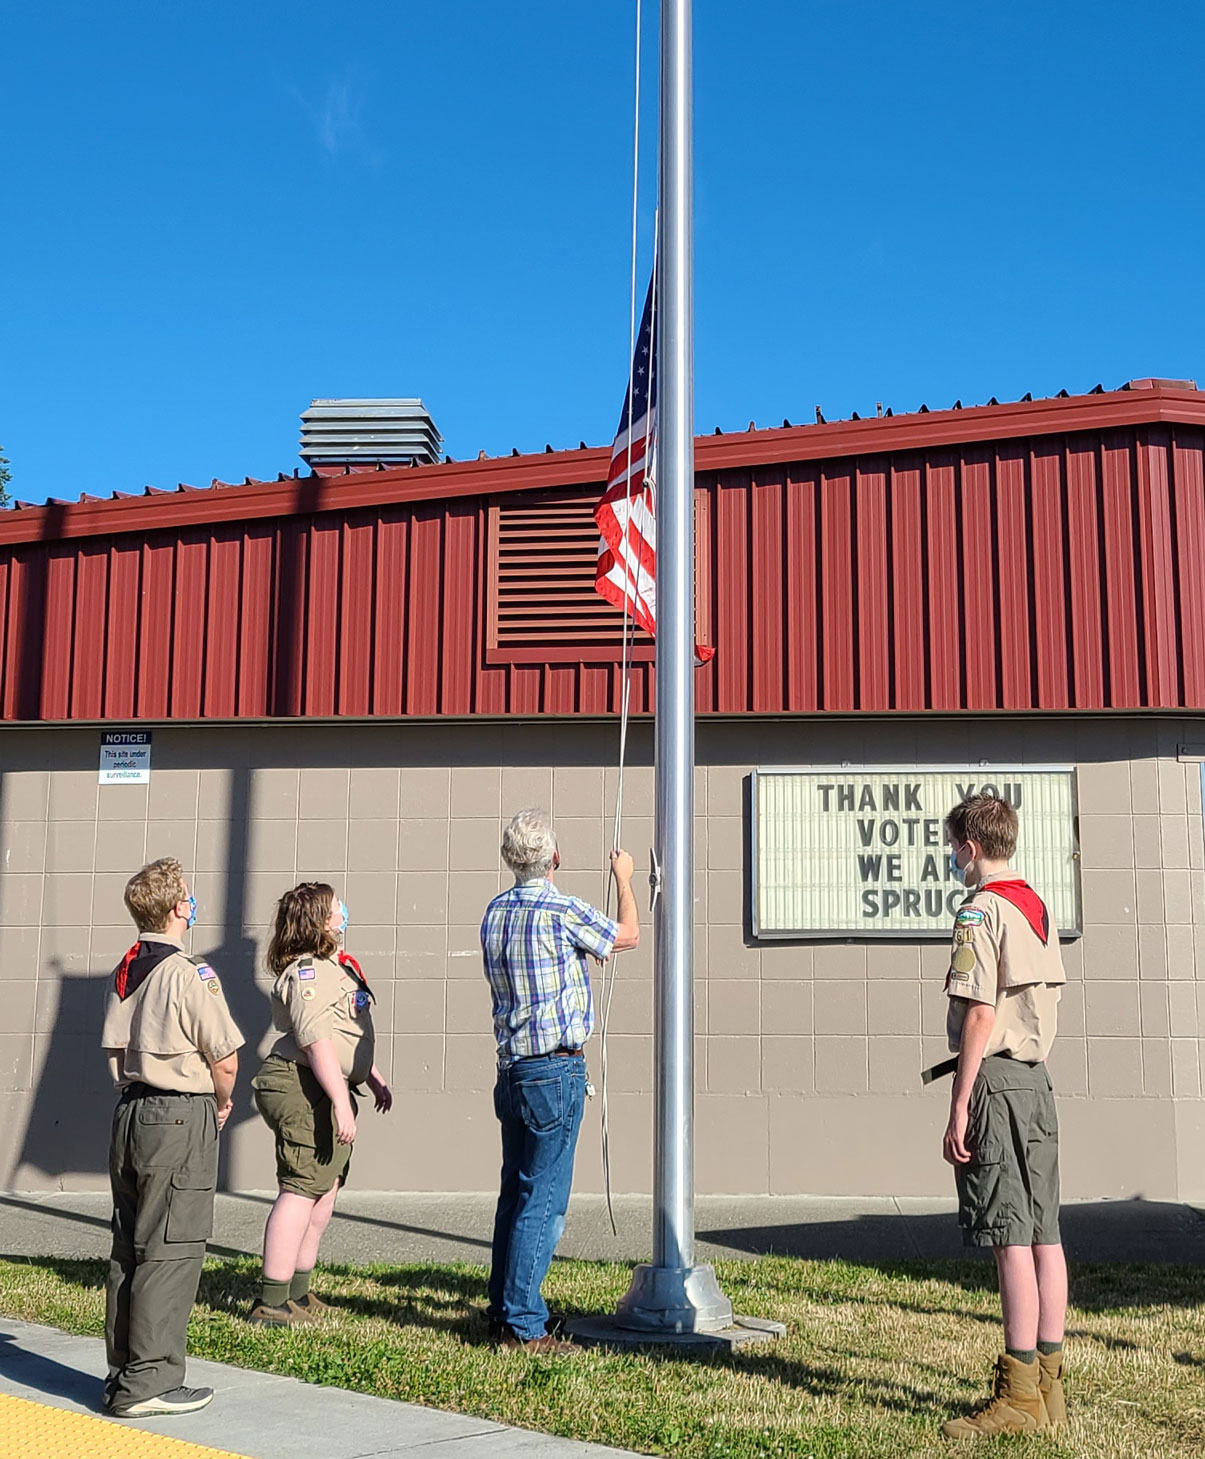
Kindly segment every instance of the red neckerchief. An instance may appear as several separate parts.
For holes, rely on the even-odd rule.
[[[994,893],[1001,896],[1022,912],[1032,929],[1044,945],[1048,944],[1050,927],[1049,913],[1043,901],[1024,879],[992,880],[975,890]]]
[[[358,961],[350,954],[340,948],[337,959],[340,966],[351,973],[360,983],[365,991],[375,1000],[375,996],[371,994],[367,980]]]
[[[169,944],[159,943],[147,945],[140,940],[127,951],[114,973],[114,987],[119,999],[123,1000],[134,992],[159,965],[179,949]]]

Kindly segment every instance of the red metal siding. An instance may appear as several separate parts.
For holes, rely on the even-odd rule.
[[[925,484],[925,511],[927,522],[925,593],[928,606],[929,706],[939,711],[960,708],[961,692],[959,536],[957,522],[956,457],[942,450],[929,460]]]
[[[1069,445],[1067,456],[1067,536],[1072,634],[1073,702],[1077,707],[1105,703],[1100,570],[1100,535],[1098,517],[1097,455],[1092,441],[1076,440]]]
[[[855,517],[858,657],[857,674],[858,708],[868,711],[890,710],[890,620],[888,608],[888,517],[889,503],[886,472],[884,462],[859,462],[855,482]]]
[[[990,710],[997,706],[995,637],[984,632],[982,625],[995,622],[997,611],[992,546],[992,514],[991,457],[987,452],[971,450],[966,454],[961,471],[963,637],[965,658],[966,704],[969,709]]]
[[[927,702],[926,654],[918,650],[926,641],[924,569],[925,555],[922,543],[923,501],[922,478],[924,468],[920,459],[909,457],[892,463],[891,475],[893,503],[893,546],[891,576],[893,599],[893,647],[895,662],[895,693],[892,708],[902,709],[912,704]]]
[[[1179,703],[1177,635],[1171,506],[1168,477],[1169,434],[1164,430],[1139,431],[1137,453],[1140,551],[1142,574],[1147,686],[1147,702],[1153,707],[1173,707]]]
[[[996,453],[995,465],[996,487],[996,547],[999,572],[999,604],[985,632],[995,632],[999,642],[1001,670],[1000,707],[1005,710],[1020,710],[1032,706],[1032,684],[1028,563],[1030,536],[1027,525],[1024,447],[1010,444]]]
[[[779,473],[768,467],[758,473],[755,488],[751,493],[752,563],[752,600],[759,630],[750,636],[753,671],[752,707],[755,712],[781,711],[784,706],[783,633],[786,616],[783,589],[782,479]]]
[[[718,653],[696,679],[701,713],[960,712],[1205,708],[1205,406],[1195,394],[1155,391],[912,418],[709,438],[698,443],[699,631]],[[263,486],[279,510],[269,517],[256,487],[11,512],[0,517],[0,713],[6,720],[607,714],[619,707],[617,645],[524,642],[521,655],[489,637],[499,604],[489,513],[525,486],[569,502],[597,497],[607,453],[586,452]],[[646,713],[652,706],[652,664],[636,664],[631,707]]]
[[[1065,524],[1063,512],[1062,479],[1064,448],[1060,443],[1047,441],[1036,445],[1030,456],[1031,479],[1029,517],[1036,653],[1037,706],[1043,709],[1069,707],[1066,614],[1067,587],[1064,578]]]
[[[1205,439],[1199,431],[1177,429],[1173,441],[1173,480],[1174,484],[1178,583],[1182,625],[1205,624],[1205,481],[1202,470]],[[1196,705],[1205,702],[1205,635],[1188,632],[1181,633],[1184,701]]]
[[[1133,537],[1134,497],[1134,443],[1132,433],[1110,432],[1102,438],[1102,535],[1105,545],[1105,614],[1108,638],[1108,706],[1115,708],[1139,707],[1144,701],[1139,656],[1139,604],[1136,588],[1136,565]]]
[[[785,526],[787,569],[787,622],[791,627],[787,634],[787,678],[784,708],[797,706],[809,712],[818,708],[818,649],[819,631],[815,482],[815,475],[806,469],[788,469],[785,508]],[[705,681],[713,675],[709,672],[699,676]]]

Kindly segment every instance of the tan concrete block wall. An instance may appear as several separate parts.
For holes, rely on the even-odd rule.
[[[261,961],[275,897],[300,878],[331,879],[352,909],[350,944],[375,989],[379,1058],[399,1096],[393,1116],[364,1118],[351,1178],[361,1187],[483,1190],[494,1185],[498,1164],[488,992],[481,974],[477,930],[483,906],[506,882],[496,854],[503,818],[524,804],[547,804],[558,820],[565,890],[599,901],[616,786],[614,727],[605,724],[309,725],[156,729],[150,787],[97,787],[98,733],[80,729],[3,730],[0,744],[0,1186],[101,1186],[111,1097],[96,1042],[107,973],[134,936],[120,899],[126,876],[148,857],[172,853],[189,866],[200,909],[191,947],[212,957],[247,1037],[239,1115],[224,1146],[224,1180],[239,1188],[272,1186],[270,1146],[246,1088],[266,1036],[268,983]],[[944,1054],[944,945],[903,941],[756,943],[749,932],[749,773],[757,764],[1068,763],[1078,767],[1085,935],[1063,947],[1069,978],[1052,1066],[1063,1113],[1065,1191],[1071,1195],[1201,1196],[1205,1191],[1205,1110],[1200,1081],[1205,995],[1205,880],[1199,766],[1176,758],[1178,744],[1205,741],[1204,721],[1092,720],[702,723],[698,731],[696,981],[697,1184],[700,1191],[935,1194],[951,1185],[938,1151],[949,1085],[919,1091],[918,1069]],[[651,1183],[652,935],[620,961],[610,1007],[610,1119],[615,1189],[645,1191]],[[653,831],[649,727],[635,727],[626,779],[624,839],[644,868]],[[601,1189],[599,1100],[592,1102],[579,1146],[578,1188]],[[590,1051],[592,1079],[600,1084],[598,1038]]]

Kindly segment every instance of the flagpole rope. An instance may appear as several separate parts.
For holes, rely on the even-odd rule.
[[[639,162],[641,103],[641,58],[642,0],[635,0],[635,40],[633,145],[630,260],[629,359],[625,500],[625,523],[630,521],[632,484],[633,396],[634,389],[638,248]],[[608,1217],[613,1235],[618,1236],[612,1201],[609,1124],[608,1070],[608,1031],[617,970],[616,956],[613,952],[603,964],[602,1012],[600,1038],[601,1129],[603,1180]],[[622,678],[618,762],[612,844],[614,850],[621,849],[624,784],[636,621],[629,610],[630,592],[623,594]],[[614,879],[607,870],[605,904],[609,916]],[[651,443],[646,436],[646,462]],[[655,369],[655,360],[650,360],[649,369]]]

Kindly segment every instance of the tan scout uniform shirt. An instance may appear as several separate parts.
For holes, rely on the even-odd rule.
[[[295,959],[275,980],[271,1000],[274,1027],[283,1034],[271,1048],[272,1055],[309,1065],[307,1047],[322,1038],[332,1039],[343,1076],[353,1085],[366,1081],[374,1063],[375,1041],[371,1012],[371,999],[366,989],[334,959],[313,958]]]
[[[1055,1037],[1058,1004],[1066,977],[1061,960],[1057,930],[1051,922],[1047,944],[1043,944],[1022,911],[1006,898],[979,887],[973,891],[957,913],[946,992],[949,996],[947,1033],[950,1051],[958,1052],[968,1001],[995,1005],[995,1020],[983,1057],[1001,1054],[1032,1063],[1046,1060]],[[1010,873],[986,880],[985,888],[995,879],[1016,879]]]
[[[214,1094],[210,1064],[225,1058],[245,1042],[229,1011],[216,974],[207,964],[195,964],[183,953],[181,943],[162,935],[141,934],[140,941],[147,944],[165,944],[177,950],[123,1000],[111,986],[106,1001],[101,1042],[108,1056],[110,1075],[119,1088],[138,1081],[167,1092]]]

